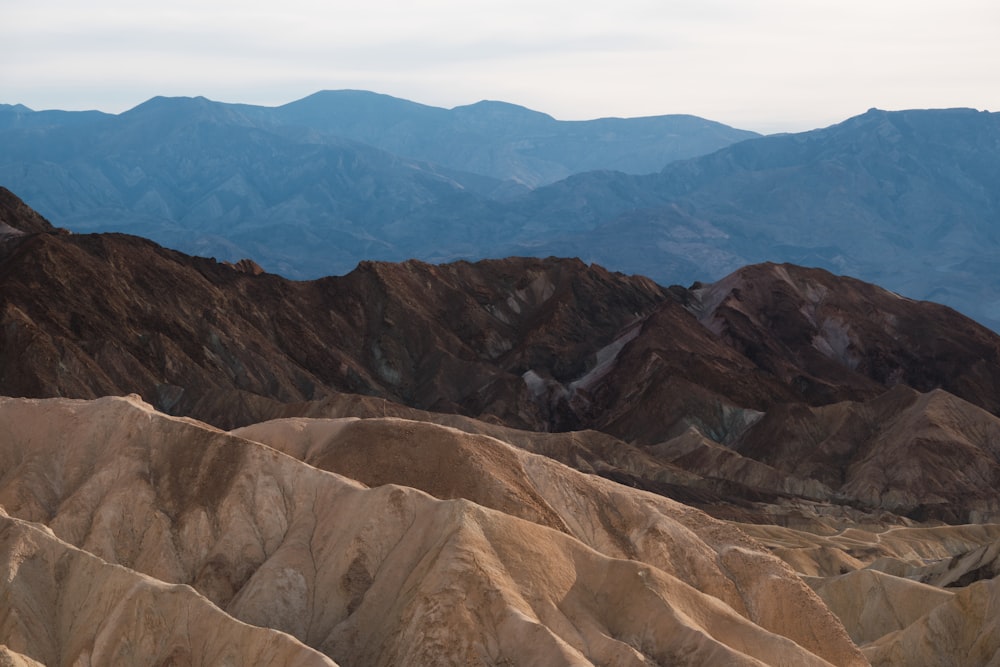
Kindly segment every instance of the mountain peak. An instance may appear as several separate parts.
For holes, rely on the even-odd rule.
[[[494,120],[502,118],[509,119],[517,119],[543,121],[556,121],[553,117],[547,114],[533,110],[523,106],[507,102],[492,100],[482,100],[472,104],[454,107],[451,112],[462,117],[474,116]]]
[[[126,113],[164,109],[191,108],[203,108],[215,103],[203,96],[155,96],[125,112]]]
[[[140,122],[152,119],[154,123],[184,121],[207,121],[220,124],[247,125],[255,124],[244,113],[245,107],[214,101],[202,96],[190,97],[173,97],[157,96],[123,113],[120,117],[132,122]]]
[[[163,116],[216,116],[220,118],[234,119],[240,116],[233,105],[213,101],[203,96],[190,97],[182,96],[156,96],[120,114],[122,118],[152,117]]]

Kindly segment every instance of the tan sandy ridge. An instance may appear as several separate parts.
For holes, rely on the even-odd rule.
[[[50,527],[56,536],[105,560],[173,584],[187,584],[238,620],[288,633],[345,665],[421,664],[864,664],[864,659],[816,597],[785,566],[730,527],[670,501],[587,477],[495,442],[491,455],[504,464],[521,460],[523,469],[498,487],[525,499],[537,493],[538,524],[463,499],[441,500],[410,487],[388,484],[370,489],[347,478],[322,471],[268,448],[188,421],[163,416],[137,400],[108,398],[94,401],[0,399],[0,502],[9,515]],[[574,536],[588,534],[609,553],[595,550]],[[763,626],[786,626],[787,637]],[[614,553],[623,548],[636,549],[629,558]],[[371,424],[391,431],[391,423]]]

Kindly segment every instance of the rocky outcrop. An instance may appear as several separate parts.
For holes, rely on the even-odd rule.
[[[8,189],[0,186],[0,239],[10,235],[18,236],[25,234],[54,232],[58,231],[47,220],[35,211]]]
[[[874,667],[886,667],[894,665],[947,664],[989,665],[994,663],[1000,647],[1000,589],[1000,580],[995,579],[970,586],[954,595],[951,599],[937,606],[918,620],[904,629],[888,635],[864,648],[865,655]]]
[[[997,601],[997,579],[981,568],[996,556],[1000,525],[930,526],[891,527],[847,522],[839,527],[814,524],[803,530],[760,525],[742,527],[800,572],[837,616],[873,665],[957,664],[992,665],[997,650],[995,612]],[[968,575],[973,575],[956,587],[948,583]]]
[[[1000,507],[995,491],[1000,480],[1000,421],[997,417],[940,389],[924,394],[899,385],[875,399],[861,403],[846,402],[817,408],[794,405],[775,407],[745,432],[732,448],[741,455],[772,466],[786,474],[821,482],[842,496],[864,506],[877,507],[920,520],[932,519],[958,523],[994,521],[1000,518]]]
[[[291,420],[268,422],[240,429],[234,434],[266,443],[320,468],[336,472],[374,486],[401,484],[418,488],[440,498],[463,498],[561,531],[609,557],[639,560],[654,566],[723,601],[758,624],[809,646],[814,630],[785,615],[784,606],[774,607],[758,598],[759,587],[744,588],[724,573],[731,567],[741,571],[744,564],[773,579],[774,594],[809,609],[814,604],[804,590],[780,582],[788,575],[764,559],[753,565],[755,548],[742,535],[677,503],[570,470],[543,456],[531,455],[489,437],[471,435],[437,425],[393,419],[345,420]],[[693,532],[703,544],[690,544]],[[693,553],[703,553],[706,559],[691,559]]]
[[[950,602],[954,593],[932,586],[890,575],[871,569],[861,569],[817,583],[817,593],[844,624],[852,639],[859,645],[868,644],[894,632],[900,631],[921,620],[923,616],[940,605]]]

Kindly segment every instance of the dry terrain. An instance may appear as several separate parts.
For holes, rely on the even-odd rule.
[[[232,265],[175,253],[133,236],[63,234],[5,190],[0,194],[0,664],[689,665],[991,665],[1000,658],[1000,337],[949,309],[816,269],[768,264],[747,267],[714,284],[665,287],[572,260],[513,258],[473,264],[365,264],[347,276],[297,283],[263,272],[249,260]]]

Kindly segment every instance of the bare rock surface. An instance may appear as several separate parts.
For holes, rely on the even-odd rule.
[[[296,282],[170,251],[142,239],[120,235],[68,235],[32,234],[10,239],[0,249],[0,316],[4,324],[0,348],[0,389],[4,394],[29,397],[62,396],[93,398],[109,394],[138,393],[162,411],[199,417],[226,428],[257,421],[268,404],[319,400],[341,392],[377,395],[417,408],[479,416],[541,431],[564,420],[557,408],[537,398],[522,376],[529,370],[563,383],[587,372],[588,357],[613,340],[619,331],[664,298],[663,289],[645,278],[621,276],[574,260],[513,259],[438,267],[417,262],[390,264],[364,263],[348,276]]]
[[[824,271],[791,265],[766,263],[745,267],[713,284],[693,291],[700,321],[758,366],[792,385],[811,405],[871,398],[900,383],[922,392],[940,388],[997,414],[1000,409],[1000,348],[996,334],[942,305],[908,299],[877,286]]]
[[[438,500],[414,488],[389,484],[372,488],[316,468],[268,448],[189,421],[165,417],[136,398],[90,401],[2,399],[1,503],[9,515],[48,527],[52,534],[105,560],[172,584],[187,584],[238,620],[290,634],[343,664],[460,664],[464,663],[643,664],[648,660],[678,664],[865,664],[841,627],[792,572],[733,529],[668,500],[595,480],[623,528],[643,516],[645,553],[662,553],[659,564],[602,554],[567,533],[462,499]],[[563,504],[561,517],[570,517],[569,504],[580,502],[589,479],[540,458],[532,457],[555,491],[546,502]],[[771,619],[771,625],[800,628],[797,642],[750,619]],[[592,506],[583,508],[575,521],[602,523]],[[527,455],[498,443],[501,461]]]
[[[958,592],[949,600],[939,605],[906,628],[890,634],[865,647],[864,653],[874,667],[895,665],[942,664],[997,665],[1000,652],[1000,580],[995,579],[974,584]]]
[[[817,585],[816,591],[828,606],[842,621],[854,641],[860,645],[867,644],[893,632],[907,628],[936,607],[949,601],[955,594],[946,590],[870,569],[862,569],[827,580]]]
[[[814,480],[864,506],[879,508],[916,519],[934,519],[957,523],[991,522],[1000,519],[1000,500],[995,493],[1000,483],[1000,418],[941,389],[922,394],[900,384],[872,400],[861,402],[845,402],[819,407],[791,404],[775,407],[745,431],[731,447],[735,452],[797,478]]]
[[[942,664],[993,665],[997,652],[996,633],[997,579],[993,568],[1000,541],[1000,524],[984,524],[957,526],[877,526],[851,526],[825,533],[774,526],[740,526],[802,574],[839,619],[873,665],[893,666]]]
[[[0,515],[0,559],[4,575],[0,580],[0,593],[4,602],[0,609],[0,640],[5,646],[0,665],[65,664],[124,665],[173,664],[198,665],[269,665],[275,667],[311,667],[334,666],[334,662],[284,633],[239,622],[223,612],[188,586],[168,584],[109,563],[60,541],[46,527]]]
[[[12,192],[4,187],[0,186],[0,238],[9,235],[19,236],[25,234],[55,232],[56,230],[49,221],[31,208]]]
[[[343,474],[373,486],[391,483],[417,487],[439,498],[464,498],[564,532],[610,557],[635,559],[654,566],[719,599],[763,627],[786,635],[823,653],[816,641],[810,613],[807,625],[788,615],[783,605],[775,607],[764,601],[774,595],[808,610],[816,602],[770,559],[761,559],[755,544],[731,528],[683,505],[565,468],[546,457],[528,454],[493,438],[472,435],[436,425],[392,419],[309,420],[293,419],[260,424],[235,431],[237,435],[268,444],[320,468]],[[745,566],[769,577],[775,590],[764,595],[758,585],[739,584]]]
[[[0,646],[0,664],[4,667],[44,667],[43,664],[24,655],[13,651],[6,646]]]

